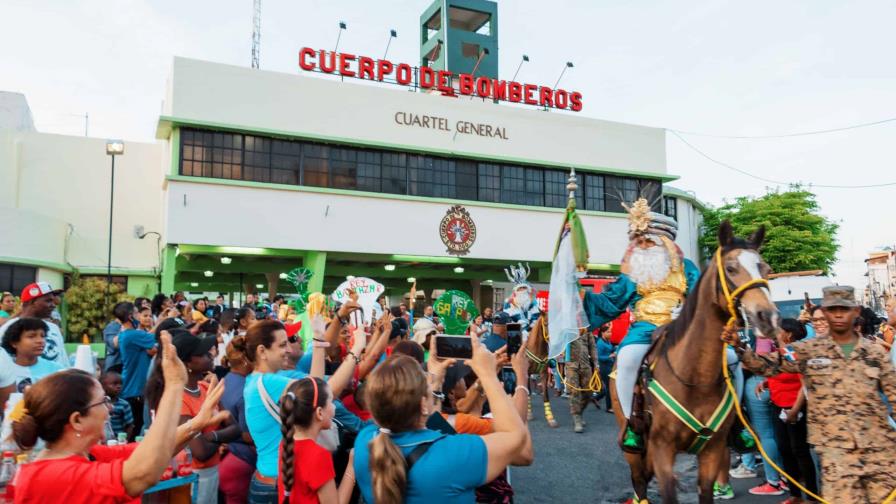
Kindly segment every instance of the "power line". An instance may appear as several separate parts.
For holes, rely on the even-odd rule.
[[[667,130],[676,133],[694,136],[699,136],[715,138],[738,139],[766,139],[785,138],[805,136],[830,133],[879,125],[896,121],[896,117],[876,121],[835,128],[794,133],[774,135],[725,135],[686,131],[667,128]]]
[[[696,153],[713,163],[757,180],[778,185],[793,185],[793,182],[775,180],[756,175],[713,158],[686,140],[675,130],[667,130],[677,137],[683,143]],[[896,182],[888,182],[887,183],[860,185],[840,185],[810,184],[811,187],[835,189],[856,189],[877,188],[891,186],[896,186]]]

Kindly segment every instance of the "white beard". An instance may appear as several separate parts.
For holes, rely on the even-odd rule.
[[[630,270],[629,275],[636,283],[650,286],[654,286],[663,282],[668,276],[670,272],[670,261],[667,250],[661,246],[654,246],[647,249],[636,247],[629,258],[629,262]]]

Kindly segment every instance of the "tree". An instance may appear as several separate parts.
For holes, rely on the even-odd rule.
[[[737,236],[747,237],[761,225],[766,226],[766,239],[761,251],[764,259],[775,272],[785,272],[819,270],[829,273],[835,260],[839,245],[835,239],[839,224],[819,214],[815,195],[797,184],[786,191],[776,190],[760,197],[740,197],[717,208],[708,207],[703,210],[703,227],[700,239],[700,245],[705,257],[711,257],[718,245],[717,234],[721,220],[729,219]]]
[[[104,278],[94,277],[83,278],[77,274],[73,277],[71,287],[65,291],[65,300],[67,305],[66,328],[69,341],[81,342],[81,338],[86,334],[91,341],[102,341],[102,330],[111,318],[111,311],[115,304],[121,301],[133,301],[132,297],[122,290],[120,286],[114,283],[110,286],[108,304],[105,304],[106,298],[106,282]]]

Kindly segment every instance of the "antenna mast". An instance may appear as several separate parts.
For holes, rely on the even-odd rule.
[[[261,24],[261,0],[253,0],[254,5],[252,42],[251,59],[251,68],[259,68],[260,50]]]

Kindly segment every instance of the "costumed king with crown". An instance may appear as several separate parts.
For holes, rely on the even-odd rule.
[[[514,283],[512,294],[505,302],[502,310],[496,317],[496,321],[501,324],[514,323],[520,323],[524,341],[525,341],[532,326],[538,319],[540,315],[540,310],[534,295],[532,286],[528,283],[528,277],[531,271],[526,264],[525,268],[520,262],[517,269],[512,264],[505,272],[509,280]]]
[[[677,232],[676,220],[651,211],[646,199],[640,198],[631,206],[624,205],[629,213],[629,244],[621,264],[621,275],[612,283],[607,285],[601,293],[586,292],[583,301],[591,331],[615,319],[631,306],[634,320],[619,346],[617,354],[616,389],[623,414],[628,420],[632,412],[633,395],[639,367],[650,346],[652,333],[659,326],[670,322],[680,309],[685,297],[697,283],[700,273],[696,265],[684,257],[681,250],[674,242]],[[627,426],[622,439],[622,450],[636,452],[643,451],[643,438]]]

